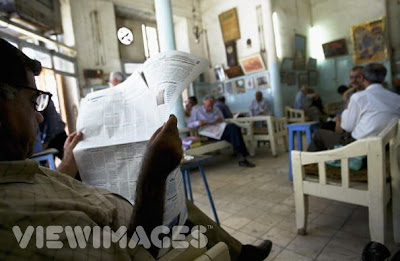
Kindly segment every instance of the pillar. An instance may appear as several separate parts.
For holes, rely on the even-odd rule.
[[[270,82],[272,90],[274,101],[274,112],[275,116],[279,117],[283,117],[282,94],[280,82],[280,70],[279,61],[276,53],[275,34],[274,36],[273,21],[272,16],[273,12],[272,10],[273,0],[264,0],[265,12],[266,17],[265,22],[265,38],[267,55],[268,63],[268,69],[270,77]]]
[[[157,27],[159,39],[160,49],[161,52],[172,50],[176,50],[175,41],[174,30],[171,1],[169,0],[154,0],[155,6]],[[182,97],[180,95],[175,105],[172,113],[177,117],[178,121],[178,127],[185,127],[185,115],[184,113]]]

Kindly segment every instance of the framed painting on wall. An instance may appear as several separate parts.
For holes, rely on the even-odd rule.
[[[233,81],[230,81],[226,82],[224,87],[225,91],[226,94],[229,95],[233,95],[235,92],[235,82]]]
[[[240,79],[236,81],[236,93],[245,93],[245,81],[244,79]]]
[[[281,70],[284,71],[288,71],[293,70],[293,66],[294,62],[293,58],[283,58],[281,66]]]
[[[317,86],[318,84],[318,72],[316,71],[309,71],[308,74],[308,82],[309,86]]]
[[[218,16],[221,28],[224,43],[235,40],[240,39],[240,30],[236,8],[232,8],[222,13]]]
[[[304,85],[307,85],[308,87],[309,83],[309,77],[307,73],[302,73],[298,74],[298,84],[300,87]]]
[[[247,74],[253,73],[255,72],[262,71],[266,69],[262,58],[260,54],[259,53],[254,55],[242,58],[239,60],[240,66],[241,66],[244,73]]]
[[[339,39],[341,40],[337,40],[330,42],[326,43],[322,45],[325,57],[325,58],[329,58],[337,56],[344,55],[348,54],[347,47],[345,39]]]
[[[382,16],[382,18],[376,20],[353,26],[351,30],[353,45],[353,61],[356,65],[374,62],[388,60],[388,53],[385,34],[385,20]]]
[[[255,82],[258,89],[269,88],[270,88],[269,82],[269,78],[267,73],[266,75],[257,76],[255,79]]]
[[[295,34],[295,48],[294,65],[294,69],[297,70],[305,70],[306,66],[306,37],[302,35],[298,34]]]

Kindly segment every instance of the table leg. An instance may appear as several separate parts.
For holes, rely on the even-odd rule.
[[[306,129],[307,146],[309,146],[311,144],[312,138],[312,131],[309,127],[308,129]]]
[[[297,150],[302,151],[302,131],[297,131]]]
[[[294,148],[294,141],[293,132],[292,130],[288,130],[289,134],[289,180],[291,181],[293,180],[292,171],[291,152]]]
[[[211,206],[212,211],[215,219],[215,221],[219,226],[220,224],[217,213],[215,207],[210,190],[208,184],[206,176],[204,171],[202,165],[199,165],[199,169],[202,176],[202,177],[206,190],[209,202]]]
[[[188,199],[193,203],[194,201],[192,192],[191,183],[189,170],[185,170],[186,182],[186,183],[188,190]]]

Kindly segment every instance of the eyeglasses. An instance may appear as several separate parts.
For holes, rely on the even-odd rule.
[[[49,92],[45,92],[28,86],[23,86],[19,85],[16,87],[26,89],[33,91],[35,91],[38,95],[36,98],[35,107],[36,111],[41,112],[45,110],[48,106],[50,100],[52,96],[53,95]]]

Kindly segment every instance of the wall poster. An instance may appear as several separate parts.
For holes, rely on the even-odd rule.
[[[236,7],[231,9],[226,11],[220,14],[219,15],[219,20],[223,37],[224,43],[235,40],[240,39],[240,31],[237,13]]]
[[[388,53],[386,44],[385,29],[385,18],[383,17],[376,20],[353,26],[351,29],[352,38],[353,42],[353,58],[354,64],[362,64],[386,60],[388,59]]]

